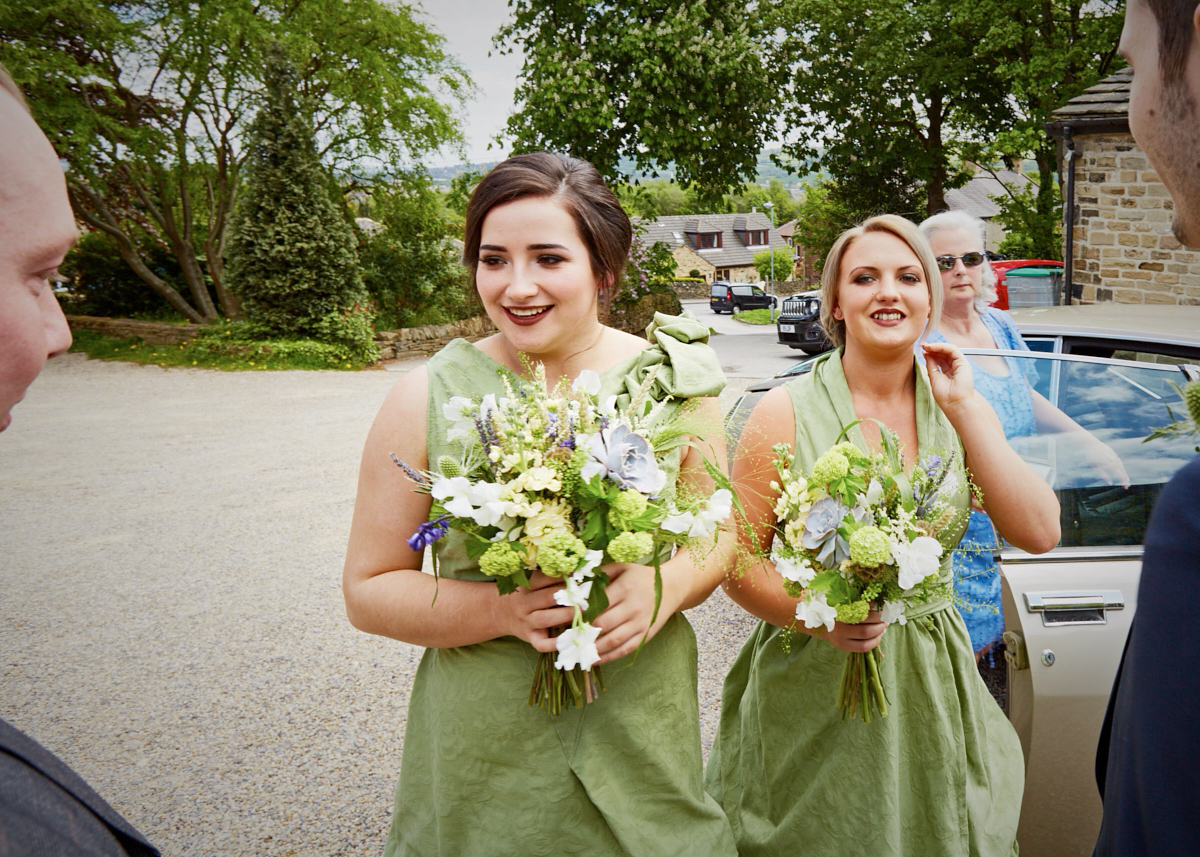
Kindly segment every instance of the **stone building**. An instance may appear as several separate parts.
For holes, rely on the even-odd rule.
[[[1048,131],[1060,138],[1060,180],[1064,197],[1064,257],[1075,300],[1085,303],[1112,301],[1121,303],[1200,304],[1200,253],[1183,247],[1171,233],[1173,201],[1129,131],[1128,100],[1132,69],[1126,68],[1093,86],[1051,114]]]
[[[754,255],[766,251],[770,246],[790,252],[787,242],[776,231],[772,231],[769,216],[758,212],[741,214],[678,215],[660,217],[654,220],[633,218],[634,222],[645,229],[643,239],[648,246],[660,241],[669,247],[676,262],[676,277],[689,277],[694,270],[709,283],[717,280],[758,283],[761,279],[754,263]],[[790,280],[792,271],[777,271],[776,280]]]

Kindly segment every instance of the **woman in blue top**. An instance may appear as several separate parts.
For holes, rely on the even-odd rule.
[[[983,250],[984,222],[963,212],[947,212],[927,218],[918,227],[929,242],[941,273],[944,296],[942,315],[928,342],[947,341],[964,348],[1029,350],[1012,320],[1004,312],[989,306],[996,299],[995,276]],[[974,367],[975,387],[997,412],[1008,440],[1045,432],[1076,431],[1087,446],[1089,460],[1111,483],[1129,484],[1118,456],[1032,388],[1037,376],[1031,361],[1009,357],[976,355],[969,358]],[[983,512],[974,508],[963,540],[954,554],[954,580],[960,608],[978,660],[995,646],[1003,634],[1004,622],[1001,607],[1001,581],[996,557],[999,547],[993,524]]]

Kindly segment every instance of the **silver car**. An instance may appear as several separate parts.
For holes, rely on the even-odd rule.
[[[1135,609],[1144,533],[1155,500],[1168,479],[1196,455],[1196,437],[1145,438],[1186,413],[1177,387],[1200,378],[1200,307],[1105,304],[1020,310],[1011,313],[1033,353],[966,350],[967,355],[998,353],[1018,358],[1036,369],[1038,391],[1119,454],[1130,481],[1129,488],[1109,484],[1095,472],[1070,434],[1041,434],[1012,441],[1014,447],[1054,488],[1061,504],[1062,541],[1052,552],[1034,557],[1010,546],[1003,548],[1005,631],[1003,677],[998,695],[1020,737],[1026,758],[1026,785],[1018,838],[1023,857],[1067,857],[1091,854],[1100,827],[1101,803],[1095,781],[1095,751],[1111,688]],[[735,434],[762,392],[809,368],[806,360],[781,375],[750,387],[726,420]]]

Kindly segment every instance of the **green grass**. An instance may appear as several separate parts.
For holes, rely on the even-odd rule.
[[[180,345],[151,345],[138,338],[114,338],[88,331],[74,331],[71,352],[85,353],[92,359],[129,362],[167,367],[200,368],[227,371],[313,370],[358,370],[365,364],[347,356],[336,347],[323,343],[292,340],[256,342],[232,339],[229,332],[213,334],[207,333]]]
[[[735,319],[744,323],[756,325],[769,325],[773,324],[778,320],[779,314],[779,309],[774,310],[774,319],[770,317],[771,310],[764,308],[762,309],[745,310],[734,315]]]

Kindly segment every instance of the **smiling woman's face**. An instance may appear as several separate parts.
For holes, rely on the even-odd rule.
[[[587,249],[569,212],[551,197],[527,197],[493,208],[483,221],[475,282],[485,310],[513,350],[539,359],[554,359],[577,351],[581,341],[589,341],[601,324],[598,319],[598,285]]]
[[[888,232],[868,232],[855,239],[843,254],[839,275],[837,304],[833,316],[845,322],[847,348],[911,349],[926,327],[931,309],[930,292],[919,257],[902,239]]]

